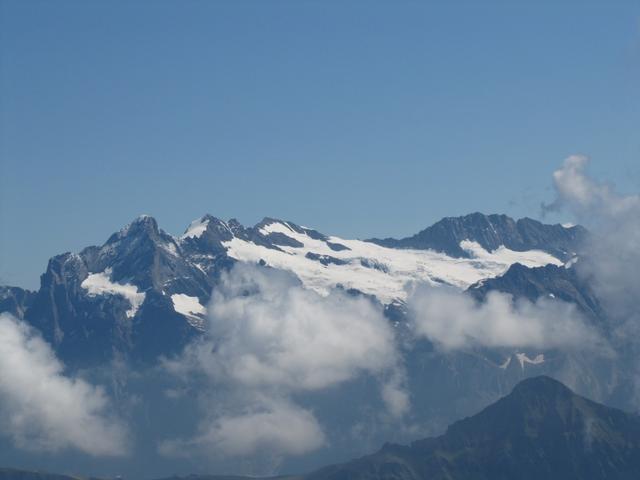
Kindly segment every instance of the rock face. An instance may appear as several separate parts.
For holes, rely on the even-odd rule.
[[[542,297],[555,298],[575,305],[584,313],[595,319],[603,319],[605,314],[599,301],[588,282],[579,276],[576,269],[564,266],[548,265],[541,267],[529,268],[517,263],[510,267],[506,273],[501,276],[485,280],[470,287],[468,291],[481,301],[490,291],[499,291],[510,294],[517,298],[525,298],[533,302]]]
[[[372,239],[368,241],[381,245],[396,248],[429,249],[443,252],[456,257],[465,257],[469,255],[459,244],[466,239],[472,239],[480,244],[485,250],[491,251],[503,246],[516,251],[541,250],[565,260],[570,259],[579,250],[587,235],[586,229],[579,226],[546,225],[529,218],[515,220],[505,215],[485,215],[478,212],[461,217],[447,217],[413,236],[401,239]]]
[[[0,312],[8,312],[20,319],[24,318],[25,312],[31,307],[36,295],[34,292],[17,287],[0,286]]]
[[[180,247],[174,238],[159,229],[155,220],[145,215],[111,236],[102,247],[89,247],[77,254],[67,253],[52,258],[41,280],[41,287],[25,316],[26,320],[39,329],[65,362],[83,367],[107,362],[116,357],[135,352],[135,360],[150,360],[163,353],[170,354],[179,350],[198,331],[202,319],[185,317],[173,308],[171,293],[184,293],[207,302],[212,284],[206,274],[184,260],[180,254]]]
[[[308,480],[360,480],[476,479],[480,480],[521,479],[629,479],[640,478],[640,420],[637,416],[593,402],[576,394],[559,382],[548,377],[536,377],[521,381],[511,393],[477,414],[451,425],[444,435],[415,442],[409,446],[387,445],[377,453],[342,465],[327,467],[307,476]]]

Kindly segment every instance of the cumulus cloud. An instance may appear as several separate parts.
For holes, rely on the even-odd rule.
[[[214,291],[209,309],[209,322],[206,339],[190,346],[182,357],[166,362],[167,369],[179,375],[197,371],[204,372],[213,386],[232,390],[243,405],[243,411],[230,416],[225,412],[213,414],[199,435],[188,441],[230,455],[245,455],[262,449],[262,444],[267,443],[280,454],[295,455],[317,448],[324,443],[324,435],[312,413],[294,405],[290,396],[300,393],[318,391],[333,387],[363,375],[370,375],[379,379],[381,397],[391,415],[398,417],[408,411],[409,401],[404,386],[394,332],[380,307],[367,298],[352,296],[338,290],[324,296],[304,288],[296,278],[289,273],[246,264],[239,264],[222,277],[220,284]],[[241,441],[235,438],[254,429],[256,437]]]
[[[364,297],[351,297],[338,291],[325,297],[297,285],[288,273],[245,266],[236,268],[222,283],[221,288],[215,291],[210,309],[210,335],[218,342],[214,360],[226,376],[246,386],[263,387],[276,385],[295,390],[310,390],[321,389],[351,379],[360,372],[376,373],[393,365],[395,354],[393,331],[379,308]]]
[[[592,225],[609,225],[613,222],[618,222],[622,219],[626,219],[631,215],[637,214],[640,210],[640,195],[622,195],[617,193],[612,185],[592,179],[587,172],[589,161],[588,157],[580,155],[574,155],[565,159],[562,167],[553,173],[554,186],[557,196],[551,204],[546,206],[547,209],[559,209],[568,208],[581,220]]]
[[[427,286],[422,286],[415,289],[408,301],[413,328],[416,334],[427,338],[444,350],[451,350],[477,346],[486,347],[517,347],[546,349],[550,348],[567,347],[606,349],[595,332],[586,325],[574,305],[551,299],[541,298],[534,303],[523,299],[514,300],[510,295],[499,292],[490,292],[484,302],[479,302],[466,293],[443,287],[436,288]]]
[[[64,375],[63,367],[49,346],[27,325],[8,314],[0,314],[0,424],[4,435],[10,436],[17,447],[41,451],[56,451],[69,448],[76,449],[91,455],[122,455],[126,453],[127,438],[126,429],[109,412],[109,402],[103,390],[80,379]]]

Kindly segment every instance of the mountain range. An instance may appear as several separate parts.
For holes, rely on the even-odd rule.
[[[588,233],[580,226],[546,225],[528,218],[515,221],[504,215],[486,215],[475,213],[464,217],[446,218],[411,237],[400,239],[346,240],[289,222],[267,218],[252,227],[244,227],[234,219],[225,222],[208,214],[193,221],[181,236],[173,236],[160,229],[155,219],[149,216],[141,216],[114,234],[102,246],[90,246],[77,253],[63,253],[52,258],[40,280],[40,290],[33,292],[14,287],[0,287],[0,311],[11,312],[37,328],[65,362],[80,367],[101,364],[118,355],[142,362],[152,362],[160,355],[176,353],[191,339],[203,331],[205,308],[221,273],[238,261],[256,263],[293,272],[306,287],[322,293],[339,288],[372,296],[385,305],[402,304],[408,283],[449,284],[461,290],[483,284],[482,292],[491,287],[484,280],[503,276],[515,264],[527,269],[549,266],[562,267],[578,253]],[[550,276],[565,275],[558,268]]]
[[[76,253],[66,252],[50,259],[36,292],[14,287],[0,287],[0,312],[8,312],[37,329],[69,371],[95,378],[126,411],[136,405],[144,410],[135,427],[143,444],[155,441],[161,428],[148,418],[172,408],[171,425],[195,425],[198,410],[198,394],[177,400],[166,395],[184,387],[173,385],[155,368],[162,360],[180,355],[188,345],[202,338],[207,328],[207,308],[225,275],[238,263],[291,273],[300,285],[323,296],[337,289],[353,297],[365,296],[381,309],[399,340],[406,387],[411,393],[411,417],[415,429],[403,433],[375,427],[363,434],[366,441],[354,442],[343,432],[345,421],[353,421],[353,429],[370,424],[371,399],[378,396],[378,386],[368,381],[336,387],[317,401],[305,397],[333,439],[321,455],[278,463],[278,470],[309,471],[317,466],[361,455],[385,441],[404,442],[441,433],[449,423],[482,409],[508,393],[520,380],[545,374],[564,382],[581,395],[630,411],[635,409],[634,373],[627,368],[634,356],[621,350],[614,356],[597,357],[587,350],[529,346],[519,347],[472,345],[450,351],[427,339],[417,341],[409,335],[409,313],[407,299],[414,284],[465,292],[480,306],[497,291],[509,295],[513,302],[555,299],[572,306],[605,341],[612,336],[607,312],[588,278],[579,272],[591,234],[579,225],[547,225],[532,219],[474,213],[466,216],[445,218],[409,238],[356,240],[329,235],[288,221],[266,218],[252,227],[206,215],[190,223],[182,235],[172,235],[160,229],[155,219],[144,214],[113,234],[101,246],[89,246]],[[151,464],[159,471],[169,462],[161,459],[155,446],[149,446],[143,455],[122,464],[123,471],[145,472]],[[377,459],[416,451],[411,447],[387,447]],[[413,478],[397,464],[398,473],[380,478]],[[330,478],[342,478],[341,469],[323,471]],[[427,453],[440,465],[442,457],[432,453]],[[136,374],[123,374],[120,364]],[[56,470],[54,461],[42,467]]]

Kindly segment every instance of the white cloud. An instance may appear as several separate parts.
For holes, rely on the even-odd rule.
[[[353,378],[360,372],[376,373],[393,366],[396,360],[394,334],[381,309],[365,297],[355,297],[339,292],[323,296],[302,287],[287,273],[242,265],[235,268],[223,281],[221,287],[215,291],[210,308],[210,335],[217,343],[214,360],[228,377],[241,384],[254,387],[278,385],[293,390],[310,390],[321,389]]]
[[[514,301],[511,296],[500,292],[490,292],[484,302],[478,302],[466,293],[442,287],[438,288],[422,286],[415,289],[408,301],[413,328],[416,334],[427,338],[445,350],[458,349],[476,346],[489,347],[515,347],[550,348],[569,347],[589,349],[606,349],[595,332],[586,326],[574,305],[542,297],[534,303],[520,299]]]
[[[554,185],[557,195],[553,205],[558,208],[565,208],[572,212],[578,220],[592,230],[593,235],[585,250],[585,258],[577,264],[578,271],[590,280],[601,300],[614,320],[625,323],[624,328],[618,331],[623,335],[629,335],[628,329],[638,328],[638,317],[637,300],[640,296],[640,283],[636,280],[640,269],[640,195],[636,194],[624,195],[617,193],[612,186],[592,179],[587,172],[588,158],[579,156],[573,156],[566,159],[562,168],[553,173]]]
[[[246,455],[261,449],[261,438],[273,439],[273,446],[284,455],[296,455],[321,446],[322,430],[311,413],[294,405],[290,398],[293,394],[323,390],[354,379],[361,375],[373,375],[380,380],[382,399],[392,416],[399,417],[408,410],[408,396],[403,390],[403,378],[396,349],[395,334],[379,305],[364,297],[355,297],[337,290],[325,296],[304,288],[291,273],[238,263],[222,280],[214,291],[209,309],[209,322],[206,339],[190,346],[182,357],[166,362],[167,368],[174,373],[186,375],[193,371],[203,371],[217,390],[230,389],[246,411],[240,414],[230,415],[226,412],[213,412],[199,434],[187,442],[209,448],[215,445],[217,451],[232,455]],[[265,431],[264,435],[240,441],[235,437],[249,431],[247,425],[256,425]],[[282,411],[289,412],[296,421],[292,426]],[[303,433],[309,433],[307,442],[295,440]]]
[[[640,365],[637,360],[640,347],[637,340],[640,333],[640,310],[637,305],[640,294],[640,283],[637,278],[640,267],[640,194],[620,194],[612,185],[593,179],[588,172],[588,158],[580,156],[573,156],[566,159],[562,167],[553,174],[556,197],[552,204],[553,208],[568,210],[593,233],[585,248],[583,257],[574,267],[591,285],[607,314],[607,325],[610,330],[611,341],[624,357],[622,375],[630,375],[632,381],[625,378],[625,383],[635,385],[637,399],[640,403]]]
[[[601,222],[608,224],[640,211],[640,195],[619,195],[611,185],[593,180],[587,174],[589,158],[581,155],[573,155],[566,159],[562,167],[553,173],[554,187],[558,196],[552,204],[555,209],[567,207],[581,219],[589,224],[597,224]]]
[[[395,371],[390,378],[381,384],[381,393],[382,399],[389,413],[393,417],[398,418],[408,413],[410,409],[410,396],[406,386],[406,379],[405,379],[402,371]]]
[[[254,404],[243,405],[243,411],[216,416],[201,425],[201,429],[195,437],[185,440],[171,440],[161,444],[160,451],[166,455],[179,456],[192,452],[194,449],[221,456],[247,456],[257,453],[276,456],[285,455],[301,455],[319,448],[325,444],[325,435],[313,414],[285,400],[276,400],[269,398],[264,398]]]
[[[126,429],[108,413],[109,406],[107,398],[102,390],[80,379],[64,376],[62,365],[55,356],[49,345],[25,324],[8,314],[0,314],[0,422],[2,434],[10,436],[18,448],[42,451],[56,451],[68,448],[76,449],[91,455],[122,455],[126,453],[127,443]]]

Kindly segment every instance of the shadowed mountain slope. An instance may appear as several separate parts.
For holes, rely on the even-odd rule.
[[[591,401],[575,394],[561,383],[548,377],[535,377],[520,382],[511,393],[472,417],[466,418],[450,426],[444,435],[415,442],[409,446],[387,444],[377,453],[345,464],[328,467],[307,476],[307,480],[374,480],[461,479],[493,480],[508,479],[640,479],[640,418]]]

